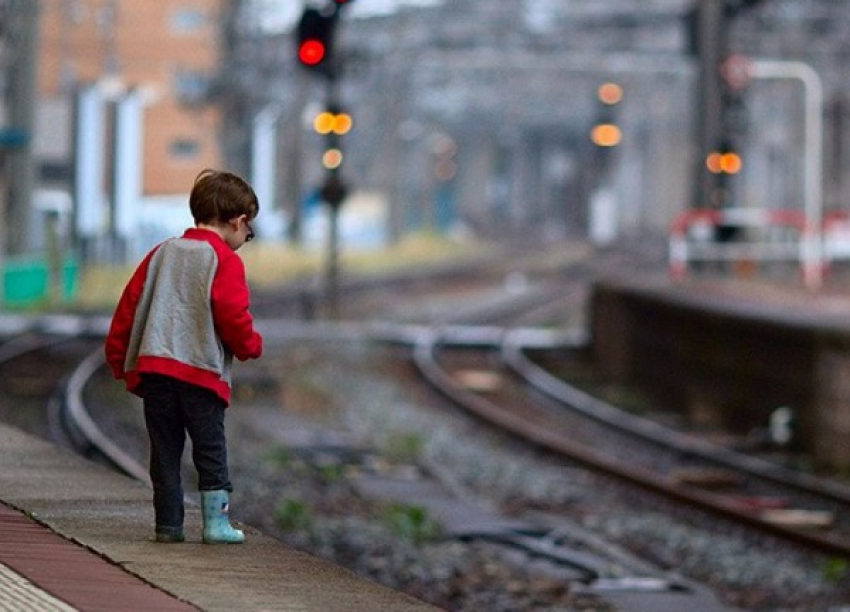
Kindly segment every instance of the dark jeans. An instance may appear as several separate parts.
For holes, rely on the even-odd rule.
[[[224,422],[226,403],[212,391],[166,376],[149,374],[144,376],[143,391],[145,419],[150,442],[150,475],[154,492],[153,496],[157,531],[168,533],[182,529],[184,515],[183,500],[184,494],[181,479],[181,464],[187,431],[192,442],[192,458],[198,477],[199,491],[222,490],[232,491],[232,485],[229,479]]]

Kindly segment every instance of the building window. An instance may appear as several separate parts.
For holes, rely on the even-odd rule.
[[[175,34],[184,34],[188,35],[201,33],[207,26],[208,22],[208,18],[206,13],[200,9],[195,7],[184,7],[176,9],[171,13],[169,27],[171,32]]]
[[[183,104],[192,105],[201,104],[205,102],[209,97],[212,85],[211,79],[207,74],[192,70],[177,68],[173,74],[173,88],[177,97]]]
[[[178,159],[185,160],[196,159],[200,153],[200,145],[197,140],[186,138],[172,140],[169,146],[170,157]]]

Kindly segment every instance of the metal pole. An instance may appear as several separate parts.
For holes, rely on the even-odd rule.
[[[340,314],[339,301],[340,290],[339,233],[339,210],[341,203],[341,196],[338,200],[329,190],[324,196],[328,207],[329,226],[328,245],[327,278],[327,298],[328,314],[331,319],[338,319]],[[327,79],[326,100],[326,110],[337,112],[339,108],[338,91],[336,73]],[[326,175],[326,185],[334,184],[340,180],[338,165],[328,169]],[[326,144],[326,149],[340,148],[339,136],[332,131],[325,136]]]
[[[11,22],[17,25],[16,58],[10,69],[10,102],[9,107],[11,124],[25,133],[27,137],[22,146],[8,153],[9,196],[5,234],[7,250],[12,253],[23,253],[26,249],[26,242],[30,234],[27,230],[30,221],[36,171],[33,153],[32,136],[35,126],[37,50],[38,44],[39,2],[16,2],[12,4],[15,13]]]
[[[327,264],[327,298],[328,316],[332,319],[338,319],[340,314],[339,300],[340,294],[339,235],[339,205],[331,205],[329,212],[328,259]]]
[[[698,79],[698,89],[696,98],[697,144],[696,158],[694,162],[694,175],[692,208],[698,209],[719,207],[723,202],[712,201],[712,195],[718,193],[719,178],[706,170],[705,161],[710,153],[719,149],[723,134],[723,115],[724,111],[723,94],[719,71],[720,64],[727,54],[728,38],[724,15],[725,5],[723,0],[700,0],[696,8],[695,25],[696,46],[699,68]]]
[[[308,88],[306,76],[300,69],[294,73],[296,96],[293,106],[297,115],[298,121],[283,121],[278,130],[278,143],[276,149],[279,153],[278,162],[281,166],[281,174],[285,179],[279,183],[281,208],[290,210],[290,221],[287,238],[293,246],[301,246],[304,234],[303,229],[304,223],[302,205],[304,182],[302,174],[302,157],[304,149],[304,138],[302,121]]]
[[[799,80],[804,87],[805,103],[805,125],[804,204],[808,232],[804,242],[803,251],[805,282],[811,288],[818,288],[822,281],[823,272],[822,268],[823,258],[822,246],[823,186],[823,88],[820,76],[811,66],[803,62],[793,61],[751,60],[748,70],[750,77],[760,79],[790,79]]]

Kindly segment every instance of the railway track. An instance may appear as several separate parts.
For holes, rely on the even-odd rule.
[[[412,347],[416,364],[431,383],[471,412],[540,447],[704,510],[708,501],[716,504],[712,511],[723,517],[821,551],[848,557],[842,525],[818,530],[793,528],[763,518],[771,510],[828,510],[834,516],[847,515],[843,489],[822,505],[820,494],[798,486],[805,499],[777,490],[783,479],[752,483],[759,474],[734,477],[735,466],[717,462],[717,448],[645,421],[636,423],[619,410],[560,381],[529,357],[529,351],[573,350],[586,342],[582,333],[566,333],[545,325],[562,325],[564,309],[577,309],[586,294],[586,285],[577,277],[573,283],[557,283],[547,279],[525,285],[522,291],[506,291],[494,299],[464,308],[451,308],[423,323],[333,323],[318,335],[339,333]],[[547,532],[490,534],[490,539],[574,568],[576,579],[606,588],[627,588],[660,591],[688,588],[680,578],[671,577],[609,543],[596,540],[581,529],[562,528]],[[100,345],[66,376],[63,407],[77,424],[75,431],[86,430],[83,452],[104,455],[115,466],[134,477],[147,480],[145,470],[97,428],[85,411],[82,388],[102,363]],[[731,483],[748,487],[741,490],[708,491],[683,478],[671,478],[671,474],[692,475],[701,470],[729,478]],[[634,462],[620,462],[620,455],[634,444],[641,444],[650,461],[635,470]],[[270,323],[281,335],[316,334],[318,327],[290,323]],[[599,446],[599,440],[616,438],[613,449]],[[516,383],[519,376],[531,392]],[[27,341],[20,339],[19,345],[23,351]],[[647,478],[635,481],[635,474]]]
[[[5,420],[89,458],[107,464],[143,481],[147,481],[146,471],[105,434],[100,429],[88,413],[83,396],[83,390],[90,378],[104,363],[101,337],[104,329],[104,321],[80,317],[49,316],[38,319],[18,321],[8,337],[0,345],[0,367],[4,372],[7,383],[6,396],[2,402]]]
[[[564,575],[573,581],[597,585],[601,589],[628,589],[649,592],[686,589],[687,582],[679,577],[670,577],[624,550],[589,535],[579,527],[562,524],[559,528],[538,534],[492,532],[487,537],[490,541],[521,549],[538,558],[546,559],[568,569]],[[56,386],[47,401],[52,440],[59,441],[91,459],[107,464],[140,481],[150,483],[146,468],[133,453],[126,450],[106,433],[90,414],[84,396],[85,387],[104,364],[100,346],[81,358],[71,370],[53,378],[48,384]],[[75,342],[74,337],[28,336],[0,345],[0,368],[6,356],[11,361],[32,357],[34,353],[63,342]],[[461,533],[454,536],[460,539],[480,539],[480,536],[467,536]],[[411,330],[405,330],[402,334],[409,335]]]
[[[559,274],[563,265],[573,265],[583,260],[586,251],[582,247],[565,249],[553,257],[523,257],[517,247],[509,245],[495,256],[456,264],[435,266],[415,273],[393,273],[376,278],[350,279],[343,288],[346,299],[355,311],[371,313],[378,302],[390,303],[398,297],[423,292],[452,292],[461,287],[496,285],[498,296],[486,307],[486,314],[478,303],[470,307],[478,317],[497,319],[528,308],[528,304],[540,303],[540,291],[551,293],[553,289],[546,287],[529,292],[500,290],[505,258],[513,260],[518,274],[548,276]],[[102,347],[99,340],[90,355],[75,353],[71,364],[63,364],[61,371],[45,370],[46,376],[38,376],[41,388],[50,390],[45,417],[33,416],[30,421],[44,423],[46,427],[32,432],[48,437],[85,455],[105,462],[135,478],[148,482],[148,475],[140,462],[102,431],[86,409],[82,391],[88,381],[103,364]],[[258,294],[252,306],[253,311],[277,316],[265,321],[263,332],[272,342],[302,335],[308,338],[337,336],[348,337],[369,336],[380,341],[404,341],[416,332],[409,326],[378,323],[336,323],[311,325],[303,323],[304,299],[316,300],[314,281],[303,281],[271,294]],[[18,363],[31,371],[39,353],[61,344],[80,344],[103,336],[108,328],[109,318],[47,315],[39,317],[3,316],[0,332],[7,340],[0,345],[0,367]],[[55,360],[49,356],[44,363],[52,366]],[[445,323],[452,317],[443,315]]]
[[[492,530],[485,534],[457,532],[451,536],[460,540],[486,540],[523,551],[534,558],[547,560],[561,567],[564,576],[570,581],[589,585],[598,592],[627,590],[648,593],[677,592],[701,592],[703,588],[679,576],[670,574],[657,568],[624,549],[600,538],[592,536],[578,525],[562,520],[556,528],[529,531],[522,530]],[[138,480],[150,482],[145,468],[132,453],[125,450],[108,436],[92,418],[85,404],[82,391],[89,380],[104,363],[101,351],[97,350],[86,357],[70,375],[63,387],[63,423],[74,439],[79,450],[90,456],[95,453],[117,469]],[[486,344],[494,333],[498,333],[497,328],[479,328],[466,340]],[[548,346],[552,341],[552,332],[536,332],[529,330],[536,338],[535,346]],[[390,334],[394,339],[416,337],[421,331],[403,327]],[[385,329],[381,333],[385,342],[389,330]]]
[[[568,527],[562,523],[558,528],[538,534],[516,533],[489,533],[488,540],[519,548],[538,558],[548,559],[561,566],[569,566],[572,579],[587,583],[592,582],[610,589],[625,588],[658,591],[683,588],[684,581],[680,578],[671,578],[625,551],[591,537],[579,527]],[[83,391],[87,383],[103,365],[102,348],[98,347],[85,357],[62,384],[62,392],[54,395],[53,401],[68,438],[80,452],[89,456],[96,455],[132,477],[147,482],[149,476],[141,463],[100,429],[86,408]],[[530,310],[551,312],[551,304],[577,299],[574,285],[566,286],[550,279],[538,282],[521,290],[496,290],[486,304],[474,303],[468,308],[453,308],[447,313],[441,314],[436,325],[442,329],[452,329],[452,320],[475,318],[481,321],[514,318]],[[409,343],[431,326],[395,324],[372,324],[356,328],[355,332],[381,342]],[[490,343],[494,334],[501,334],[501,326],[474,328],[468,341]],[[551,332],[542,331],[537,334],[544,345],[550,341]],[[457,534],[462,540],[468,536]]]
[[[459,406],[491,424],[549,452],[673,499],[769,534],[824,553],[850,558],[850,490],[847,486],[809,476],[667,428],[621,410],[555,377],[528,357],[527,349],[542,349],[538,340],[523,330],[505,331],[488,346],[483,341],[469,342],[470,330],[420,335],[414,346],[414,361],[425,379]],[[577,348],[580,338],[549,347],[561,351]]]
[[[74,330],[68,333],[67,321],[49,320],[34,326],[30,325],[4,338],[0,346],[0,368],[4,381],[0,395],[0,419],[38,436],[48,438],[61,445],[69,447],[73,445],[62,425],[60,412],[56,409],[61,401],[62,393],[58,391],[64,384],[69,374],[83,356],[94,344],[84,331]]]

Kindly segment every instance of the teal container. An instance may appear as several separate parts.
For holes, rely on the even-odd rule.
[[[3,307],[11,309],[20,309],[39,305],[49,302],[50,298],[49,273],[49,266],[45,257],[21,257],[7,259],[2,269],[3,297]],[[79,286],[79,264],[74,258],[68,257],[62,262],[60,300],[69,301],[76,297]]]

